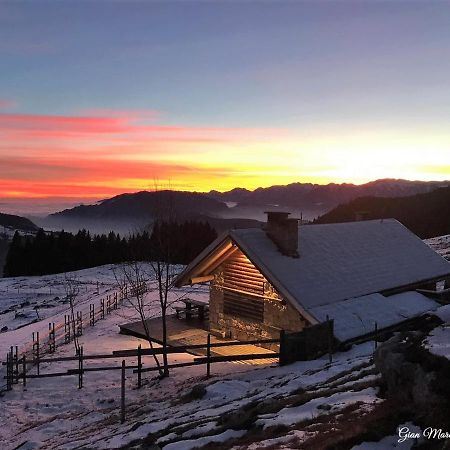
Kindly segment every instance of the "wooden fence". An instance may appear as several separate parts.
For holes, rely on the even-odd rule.
[[[28,366],[36,364],[38,375],[40,368],[39,364],[42,360],[42,356],[55,353],[57,347],[70,343],[77,337],[82,336],[84,331],[87,326],[94,326],[98,321],[103,319],[114,310],[118,309],[119,305],[127,298],[136,294],[136,290],[142,292],[146,289],[145,285],[134,287],[129,287],[125,284],[120,290],[104,296],[97,304],[93,303],[89,304],[89,311],[74,311],[74,318],[69,314],[64,314],[64,323],[56,323],[52,322],[48,323],[48,331],[43,335],[39,332],[33,332],[31,340],[20,348],[17,346],[11,346],[7,356],[6,361],[11,361],[12,365],[17,365],[19,361],[26,360]],[[8,390],[8,384],[0,386],[0,392],[5,389]]]
[[[7,361],[2,363],[6,366],[6,382],[7,390],[12,390],[14,384],[19,384],[21,379],[25,387],[28,379],[50,378],[68,376],[77,376],[79,389],[83,389],[85,373],[93,372],[121,370],[121,421],[125,421],[125,390],[126,370],[132,370],[136,376],[138,389],[142,387],[142,373],[159,371],[160,367],[153,365],[149,367],[144,367],[143,358],[147,356],[156,356],[164,354],[178,354],[197,349],[205,349],[206,356],[196,357],[192,361],[181,363],[170,364],[166,366],[169,370],[200,365],[206,365],[206,376],[211,377],[211,365],[216,363],[280,358],[280,353],[263,353],[217,356],[212,356],[212,349],[222,347],[269,344],[280,344],[280,339],[273,339],[232,342],[211,343],[211,335],[208,334],[207,342],[202,344],[168,347],[164,350],[163,348],[147,349],[142,349],[140,344],[136,349],[118,350],[105,354],[99,354],[85,355],[81,346],[78,355],[52,358],[43,358],[37,353],[35,359],[28,360],[26,353],[20,358],[12,353],[8,353]],[[76,363],[76,367],[65,371],[42,373],[41,364],[48,364],[72,361]],[[85,362],[105,359],[122,359],[121,365],[113,365],[97,367],[87,367]],[[137,358],[137,363],[128,365],[125,363],[128,358]],[[36,368],[36,373],[30,373],[30,368]]]

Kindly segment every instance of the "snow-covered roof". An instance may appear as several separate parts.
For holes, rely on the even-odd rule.
[[[178,286],[189,283],[191,277],[208,275],[227,254],[235,243],[279,292],[296,307],[312,323],[320,322],[322,318],[315,315],[319,311],[318,307],[329,305],[341,305],[344,300],[366,297],[370,294],[383,293],[392,289],[401,288],[450,275],[450,263],[440,256],[420,239],[395,219],[386,219],[348,223],[304,225],[299,227],[299,259],[283,255],[263,230],[258,228],[231,230],[220,237],[199,255],[175,281]],[[205,263],[209,258],[214,264]]]
[[[346,299],[359,297],[445,276],[450,274],[450,263],[440,256],[399,222],[392,219],[332,224],[305,225],[299,227],[299,259],[285,256],[279,252],[276,246],[262,229],[243,229],[230,231],[229,236],[275,287],[285,293],[307,311],[318,306],[336,303]]]
[[[436,310],[440,305],[436,302],[415,291],[408,291],[406,292],[386,297],[378,293],[371,294],[355,298],[348,299],[335,303],[312,308],[310,311],[320,322],[327,320],[327,315],[330,319],[334,319],[334,334],[337,339],[344,341],[374,332],[375,322],[379,330],[397,324],[421,314],[427,311]]]

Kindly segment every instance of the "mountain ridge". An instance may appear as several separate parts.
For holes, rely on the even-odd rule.
[[[417,194],[410,196],[389,198],[385,197],[361,197],[340,205],[328,212],[317,218],[314,222],[318,224],[347,222],[357,220],[362,218],[366,220],[394,218],[398,220],[422,239],[450,234],[450,187],[443,187],[430,192]]]
[[[387,197],[409,195],[428,192],[437,188],[448,186],[450,181],[419,181],[399,179],[380,179],[359,185],[348,183],[329,183],[325,185],[310,183],[291,183],[287,185],[276,185],[264,188],[260,187],[252,191],[244,188],[235,188],[226,192],[210,191],[208,195],[218,200],[238,203],[242,205],[249,204],[283,204],[287,206],[311,208],[321,206],[326,209],[361,196],[383,196]]]
[[[252,191],[242,188],[236,188],[224,193],[213,191],[206,193],[183,191],[142,191],[135,193],[126,193],[102,200],[93,205],[81,205],[49,215],[44,226],[53,226],[66,227],[71,226],[70,222],[79,222],[80,227],[99,225],[116,230],[118,224],[126,230],[142,227],[161,216],[161,207],[166,218],[167,207],[178,220],[186,220],[199,219],[214,222],[214,226],[220,230],[230,227],[249,227],[265,220],[264,211],[268,209],[277,210],[289,210],[296,216],[311,220],[341,204],[346,203],[356,198],[365,196],[398,197],[430,192],[442,186],[448,186],[448,182],[431,182],[385,179],[359,185],[349,184],[351,183],[320,185],[309,183],[292,183],[288,185],[279,185],[266,188],[259,188]]]

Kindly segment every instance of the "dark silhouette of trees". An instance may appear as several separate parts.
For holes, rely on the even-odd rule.
[[[107,234],[96,235],[92,236],[88,231],[83,229],[74,234],[63,231],[57,232],[46,232],[41,229],[34,236],[24,235],[16,232],[9,248],[4,269],[4,277],[18,276],[41,275],[72,271],[107,264],[129,261],[153,261],[158,260],[178,264],[187,264],[210,243],[217,237],[217,233],[208,223],[192,221],[182,223],[174,222],[158,222],[154,224],[152,232],[145,231],[133,234],[127,237],[122,237],[112,231]],[[170,255],[165,249],[170,241]]]

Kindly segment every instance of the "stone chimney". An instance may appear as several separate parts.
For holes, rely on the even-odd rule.
[[[271,240],[276,244],[280,252],[284,255],[297,258],[299,257],[298,248],[298,219],[288,218],[290,214],[289,212],[278,212],[266,211],[267,217],[266,233]]]

